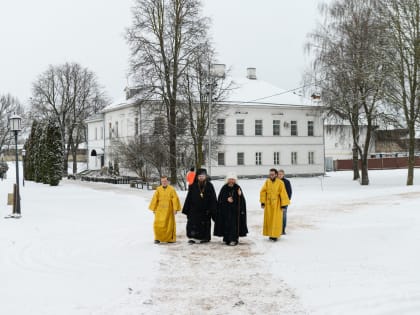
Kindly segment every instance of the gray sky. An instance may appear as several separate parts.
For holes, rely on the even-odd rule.
[[[49,65],[75,61],[95,72],[111,98],[115,100],[123,98],[123,90],[126,84],[126,76],[128,65],[128,48],[124,38],[125,27],[130,25],[132,0],[22,0],[18,1],[0,0],[0,93],[10,93],[26,104],[31,92],[31,84]],[[217,50],[219,62],[231,67],[233,76],[245,76],[247,67],[256,67],[258,79],[264,80],[284,89],[290,89],[300,86],[303,72],[309,61],[303,50],[307,33],[313,30],[320,17],[317,8],[320,0],[204,0],[204,14],[212,18],[211,34]]]

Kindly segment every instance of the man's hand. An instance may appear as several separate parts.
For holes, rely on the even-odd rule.
[[[231,196],[227,198],[227,200],[229,203],[233,203],[233,196],[232,198]]]

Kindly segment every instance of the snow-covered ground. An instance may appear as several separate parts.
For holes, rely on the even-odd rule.
[[[294,191],[289,213],[288,234],[274,244],[261,235],[262,213],[258,201],[262,180],[239,180],[247,199],[249,234],[238,247],[223,246],[219,238],[213,238],[211,244],[187,245],[185,235],[185,216],[177,214],[177,244],[153,245],[152,214],[147,207],[153,192],[130,188],[126,185],[115,185],[65,180],[57,187],[27,182],[21,188],[23,217],[19,219],[2,219],[11,212],[11,207],[6,205],[7,193],[12,191],[14,179],[14,165],[10,165],[7,179],[0,183],[0,254],[0,314],[14,315],[83,314],[106,315],[125,314],[420,314],[420,250],[420,185],[405,186],[406,170],[370,171],[371,186],[363,187],[352,181],[350,172],[329,173],[327,177],[291,178]],[[420,170],[415,171],[415,183],[419,182]],[[220,189],[222,181],[215,181],[216,190]],[[181,199],[185,198],[185,192],[179,192]]]

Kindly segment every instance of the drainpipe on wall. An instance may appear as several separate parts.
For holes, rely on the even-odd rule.
[[[323,142],[323,165],[324,175],[326,174],[325,161],[326,158],[325,153],[325,118],[322,118],[322,128],[323,136],[322,140]]]
[[[90,153],[89,138],[89,126],[87,123],[86,134],[86,143],[87,148],[86,152],[87,158],[86,156],[87,160],[87,170],[89,170],[89,163],[90,155],[89,151]]]
[[[104,140],[103,147],[103,153],[104,167],[106,164],[106,158],[105,154],[106,150],[106,139],[105,124],[106,126],[105,121],[105,112],[103,115],[103,142]]]

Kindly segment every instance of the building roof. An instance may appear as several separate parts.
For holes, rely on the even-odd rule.
[[[224,81],[231,81],[232,85],[231,89],[227,94],[227,98],[221,101],[223,103],[243,105],[274,105],[297,106],[320,106],[319,102],[313,101],[297,94],[295,91],[287,91],[262,80],[256,79],[250,79],[246,77],[231,78],[227,77]],[[147,88],[138,88],[126,88],[126,92],[132,90],[137,90],[137,94],[127,99],[123,98],[107,106],[103,109],[103,113],[130,106],[145,98],[156,101],[162,98],[160,96],[149,93]]]
[[[240,78],[233,78],[233,88],[224,102],[237,103],[243,105],[263,105],[267,104],[272,105],[302,105],[306,106],[315,105],[320,105],[291,91],[287,91],[277,87],[265,81],[256,79]]]
[[[102,111],[103,112],[107,112],[111,111],[135,104],[140,98],[136,96],[132,96],[134,97],[128,98],[130,99],[122,98],[116,101],[105,107]]]

